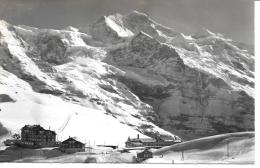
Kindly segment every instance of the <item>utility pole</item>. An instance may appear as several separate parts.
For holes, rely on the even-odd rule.
[[[89,155],[91,153],[91,149],[90,140],[89,141]]]
[[[229,142],[227,142],[227,157],[229,157]]]
[[[182,161],[184,161],[184,151],[182,151],[181,158]]]

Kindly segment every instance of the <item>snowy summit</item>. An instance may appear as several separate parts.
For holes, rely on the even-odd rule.
[[[80,28],[68,27],[62,30],[31,28],[27,26],[12,25],[4,21],[0,21],[0,139],[10,133],[17,133],[25,124],[39,124],[47,128],[51,127],[59,135],[58,139],[64,140],[71,136],[95,143],[120,144],[122,147],[129,136],[134,137],[138,134],[144,138],[161,136],[171,138],[179,138],[186,140],[224,133],[254,130],[254,54],[246,45],[226,38],[222,35],[203,29],[193,35],[186,35],[157,23],[145,14],[135,11],[126,15],[119,14],[104,16],[86,28]]]

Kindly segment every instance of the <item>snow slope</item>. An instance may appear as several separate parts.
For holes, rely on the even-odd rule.
[[[123,145],[125,140],[129,135],[136,136],[137,132],[128,126],[121,123],[116,119],[110,116],[103,114],[106,112],[78,105],[71,102],[65,102],[60,98],[46,94],[41,94],[33,92],[30,87],[25,85],[21,90],[17,91],[19,93],[14,93],[13,90],[9,90],[6,88],[1,88],[6,94],[11,93],[16,94],[16,102],[10,102],[1,104],[1,108],[2,110],[0,114],[1,122],[5,127],[10,128],[10,131],[17,132],[26,124],[40,124],[46,128],[50,127],[58,133],[58,139],[63,140],[71,136],[75,136],[84,141],[90,141],[102,144],[105,143],[117,145],[118,144]],[[11,79],[16,80],[16,84],[21,85],[25,83],[16,78]]]
[[[255,149],[254,144],[255,143],[254,138],[254,132],[243,132],[239,133],[232,133],[202,138],[184,142],[180,144],[173,145],[168,147],[161,148],[154,152],[155,158],[146,161],[146,163],[172,163],[174,159],[174,163],[248,163],[254,163],[255,158],[254,153]]]
[[[214,33],[204,28],[193,35],[187,36],[170,29],[165,28],[152,20],[145,15],[138,12],[134,12],[123,17],[124,26],[136,33],[134,37],[129,37],[128,41],[119,46],[108,49],[108,56],[104,61],[126,71],[126,75],[119,80],[125,84],[144,102],[150,104],[159,116],[158,123],[161,127],[186,139],[192,139],[198,137],[230,132],[254,130],[254,57],[250,49],[245,45],[237,45],[238,43],[229,39],[218,33]]]
[[[1,111],[0,115],[1,129],[5,135],[9,130],[13,133],[18,131],[25,124],[41,124],[46,128],[50,127],[57,131],[62,140],[70,136],[76,136],[82,140],[88,139],[100,143],[104,142],[123,145],[128,136],[135,136],[139,133],[141,134],[175,136],[150,122],[153,118],[153,114],[149,115],[152,111],[152,107],[144,103],[136,96],[123,84],[115,80],[120,76],[124,75],[123,71],[105,63],[101,62],[107,52],[103,49],[89,45],[84,40],[91,37],[76,31],[60,30],[51,30],[32,28],[21,26],[13,26],[1,20],[1,55],[0,59],[1,67],[0,75]]]
[[[134,136],[138,133],[151,137],[162,136],[173,137],[177,135],[184,139],[189,139],[223,133],[254,130],[254,57],[251,49],[246,45],[227,39],[223,35],[204,29],[193,35],[188,36],[155,22],[145,14],[135,11],[126,15],[116,14],[102,17],[87,28],[80,28],[68,27],[61,30],[41,29],[25,26],[12,25],[4,21],[0,21],[0,133],[17,132],[22,125],[36,123],[55,129],[64,138],[74,134],[82,139],[90,139],[102,141],[106,139],[109,143],[123,143],[128,136]],[[82,129],[86,131],[82,134]]]

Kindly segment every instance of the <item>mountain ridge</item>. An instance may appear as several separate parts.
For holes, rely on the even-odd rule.
[[[122,124],[145,135],[155,137],[159,135],[170,136],[174,138],[180,137],[184,139],[188,139],[230,132],[254,130],[254,57],[250,49],[246,50],[247,47],[230,39],[225,39],[223,35],[217,34],[205,29],[200,33],[188,36],[157,23],[144,14],[136,11],[124,16],[120,14],[105,16],[90,25],[88,29],[69,27],[62,30],[32,28],[25,26],[15,26],[1,20],[0,25],[0,49],[1,81],[11,74],[28,84],[33,89],[25,88],[14,103],[18,103],[25,99],[29,93],[41,99],[41,94],[51,95],[74,107],[75,104],[85,108],[93,108],[101,111],[106,115],[111,116]],[[5,106],[0,113],[0,122],[8,129],[14,132],[8,112],[11,102],[0,102]],[[16,88],[7,83],[0,83],[0,91],[14,100]],[[42,114],[47,113],[43,110]]]

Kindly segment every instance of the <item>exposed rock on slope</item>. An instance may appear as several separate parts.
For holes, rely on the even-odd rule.
[[[230,39],[226,39],[223,35],[211,32],[205,28],[191,36],[187,36],[157,23],[144,14],[135,11],[125,16],[118,14],[103,17],[89,26],[89,29],[78,29],[71,27],[62,30],[40,29],[23,26],[13,26],[1,20],[0,25],[0,79],[1,94],[7,95],[17,103],[28,98],[28,92],[33,93],[40,97],[49,94],[54,96],[69,104],[76,104],[83,107],[97,109],[114,118],[122,124],[149,136],[165,135],[170,136],[178,135],[184,139],[188,139],[221,133],[254,130],[254,57],[251,49],[241,43],[235,42]],[[4,122],[0,119],[3,124],[9,124],[9,130],[12,122]],[[9,79],[15,79],[19,85],[14,83]],[[7,108],[11,105],[3,101]],[[8,111],[4,109],[5,117]],[[21,93],[21,87],[25,90]],[[14,93],[18,91],[18,96]]]
[[[66,102],[72,111],[64,112],[64,116],[60,116],[64,123],[70,123],[70,116],[73,111],[77,111],[76,107],[81,106],[86,108],[86,113],[91,113],[90,108],[101,111],[105,115],[111,116],[115,119],[101,122],[112,122],[111,125],[115,125],[116,122],[124,126],[118,127],[118,129],[125,128],[125,133],[129,132],[129,135],[120,134],[124,136],[120,141],[121,144],[132,133],[126,130],[132,129],[132,132],[138,131],[141,133],[154,136],[161,135],[174,137],[174,135],[154,125],[151,121],[155,120],[156,116],[153,112],[152,107],[144,103],[135,95],[122,83],[117,81],[117,78],[124,75],[124,72],[117,68],[100,61],[106,56],[106,51],[99,47],[92,47],[85,42],[84,38],[91,40],[92,37],[82,33],[74,31],[62,30],[54,30],[30,28],[22,26],[13,26],[1,20],[0,28],[1,32],[0,82],[0,90],[1,94],[6,95],[17,101],[11,104],[7,101],[1,103],[2,109],[0,115],[1,121],[6,128],[12,131],[18,131],[22,124],[34,123],[51,124],[52,118],[61,114],[59,113],[47,117],[50,113],[45,109],[49,107],[51,112],[58,108],[46,102],[46,94],[57,98],[49,98],[54,102],[61,99],[60,106]],[[81,126],[76,124],[74,119],[73,124],[63,124],[60,134],[65,135],[69,134],[69,130],[77,129]],[[18,106],[20,112],[27,116],[31,113],[31,117],[23,118],[19,118],[14,112]],[[93,119],[82,116],[88,124]],[[12,122],[10,118],[18,118],[18,121]],[[62,127],[55,125],[55,129],[59,130],[58,127]],[[81,136],[82,140],[86,134],[82,134]],[[41,118],[41,116],[46,116],[45,118]]]
[[[123,39],[133,35],[133,33],[126,28],[125,28],[123,24],[122,19],[123,16],[119,14],[115,14],[117,15],[105,16],[101,17],[100,19],[93,24],[92,24],[90,28],[90,32],[94,39],[101,41],[105,43],[109,43],[111,44],[115,43],[122,42],[125,40]]]
[[[132,38],[130,42],[110,51],[106,61],[126,71],[126,75],[121,81],[125,83],[141,100],[153,106],[160,118],[158,124],[167,130],[175,133],[187,139],[203,136],[228,132],[245,131],[254,129],[254,95],[253,91],[254,85],[254,60],[249,51],[235,46],[236,43],[229,39],[225,39],[223,35],[210,32],[209,30],[203,29],[191,37],[186,36],[180,33],[173,37],[167,37],[167,40],[162,40],[165,36],[160,37],[156,34],[149,33],[149,35],[143,32],[144,28],[142,26],[139,33]],[[154,23],[151,21],[139,23],[152,27]],[[141,20],[145,18],[145,15],[140,15]],[[135,23],[135,32],[139,27]],[[162,41],[169,41],[163,44]],[[134,12],[135,17],[139,17]],[[133,30],[133,26],[128,29]]]

